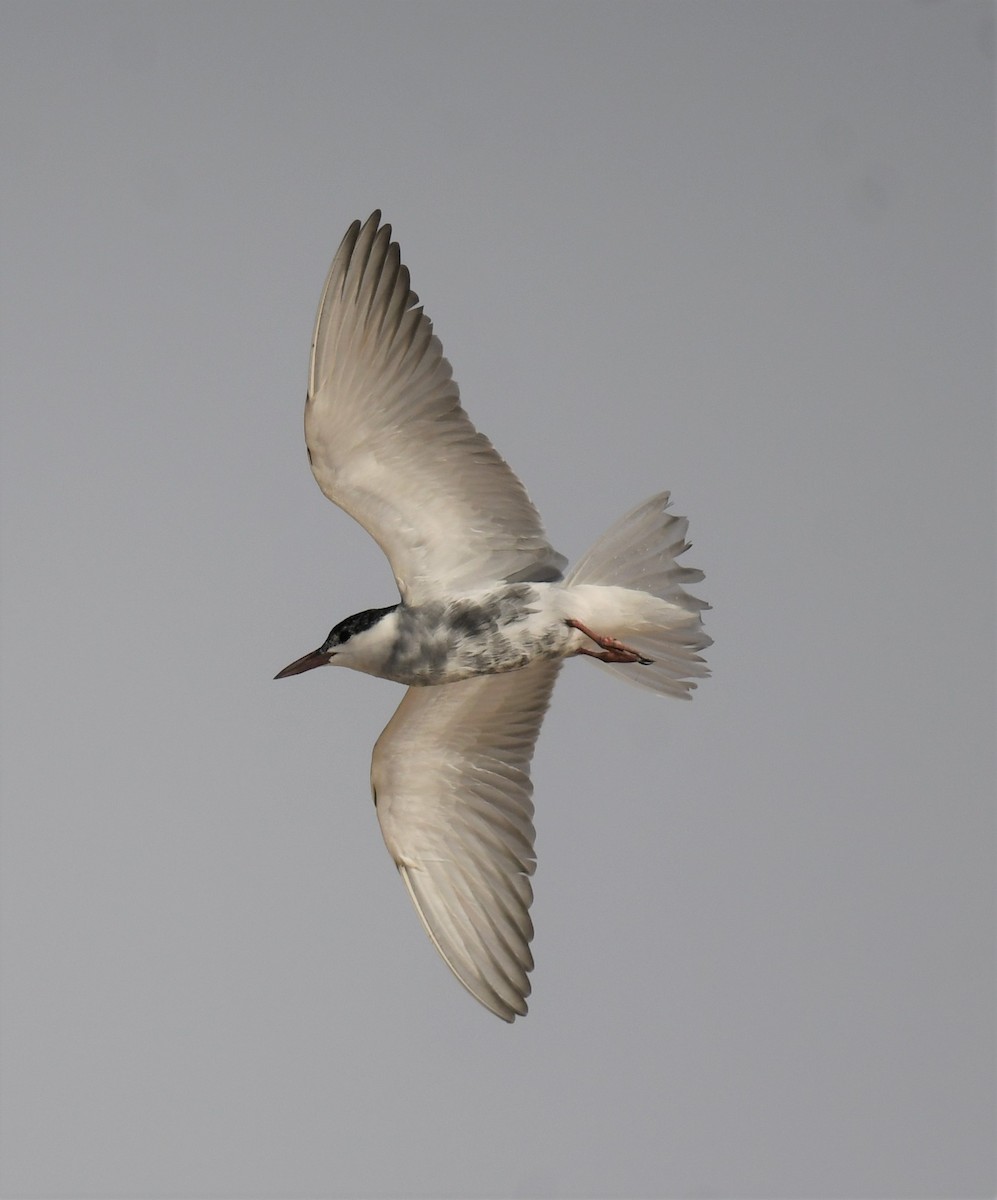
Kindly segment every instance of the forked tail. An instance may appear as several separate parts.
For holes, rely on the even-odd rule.
[[[669,492],[662,492],[632,510],[607,531],[572,569],[564,583],[570,586],[601,585],[590,593],[591,604],[608,609],[605,618],[593,618],[593,628],[624,641],[652,661],[651,665],[600,663],[629,681],[674,696],[688,699],[697,679],[710,674],[699,652],[713,643],[704,630],[700,613],[711,606],[685,592],[683,585],[698,583],[705,577],[701,570],[680,566],[676,560],[690,547],[686,539],[688,519],[667,513]],[[623,590],[613,595],[602,591],[606,586]],[[611,605],[612,619],[607,616]]]

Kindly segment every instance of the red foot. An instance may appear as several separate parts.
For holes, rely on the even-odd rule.
[[[603,662],[629,664],[652,665],[654,660],[644,657],[635,649],[614,638],[597,634],[576,619],[567,619],[566,624],[582,633],[600,647],[602,652],[581,648],[576,653],[593,657]]]

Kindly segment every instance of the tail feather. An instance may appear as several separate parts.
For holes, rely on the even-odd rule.
[[[667,512],[669,492],[660,493],[632,510],[607,531],[573,568],[564,582],[571,587],[589,584],[625,589],[619,600],[619,623],[601,631],[625,641],[653,662],[649,664],[601,664],[631,682],[676,697],[689,698],[696,679],[710,675],[700,652],[713,642],[704,631],[700,614],[711,606],[685,591],[684,585],[699,583],[705,577],[701,570],[680,566],[676,560],[691,547],[686,538],[688,519]]]

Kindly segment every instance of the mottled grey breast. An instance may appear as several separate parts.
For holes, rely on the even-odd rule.
[[[411,685],[431,685],[518,669],[539,658],[558,657],[568,632],[555,629],[539,632],[527,628],[528,619],[540,610],[540,598],[535,588],[526,583],[503,586],[480,597],[465,597],[399,610],[398,636],[387,664],[387,674]]]

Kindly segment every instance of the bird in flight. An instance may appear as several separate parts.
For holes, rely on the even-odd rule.
[[[304,435],[313,474],[324,495],[357,520],[384,550],[397,583],[401,602],[355,614],[335,625],[322,645],[279,672],[279,679],[325,665],[344,666],[405,685],[408,690],[373,748],[370,784],[383,837],[430,938],[455,976],[478,1001],[506,1022],[526,1014],[533,930],[529,912],[535,866],[531,758],[561,663],[566,657],[585,656],[658,693],[687,698],[707,669],[699,652],[710,644],[700,613],[710,606],[683,590],[704,575],[676,562],[687,549],[687,519],[668,513],[669,493],[658,494],[622,517],[567,574],[567,560],[553,549],[522,483],[465,413],[443,348],[413,291],[390,228],[377,213],[350,226],[334,258],[321,297],[312,343]]]

